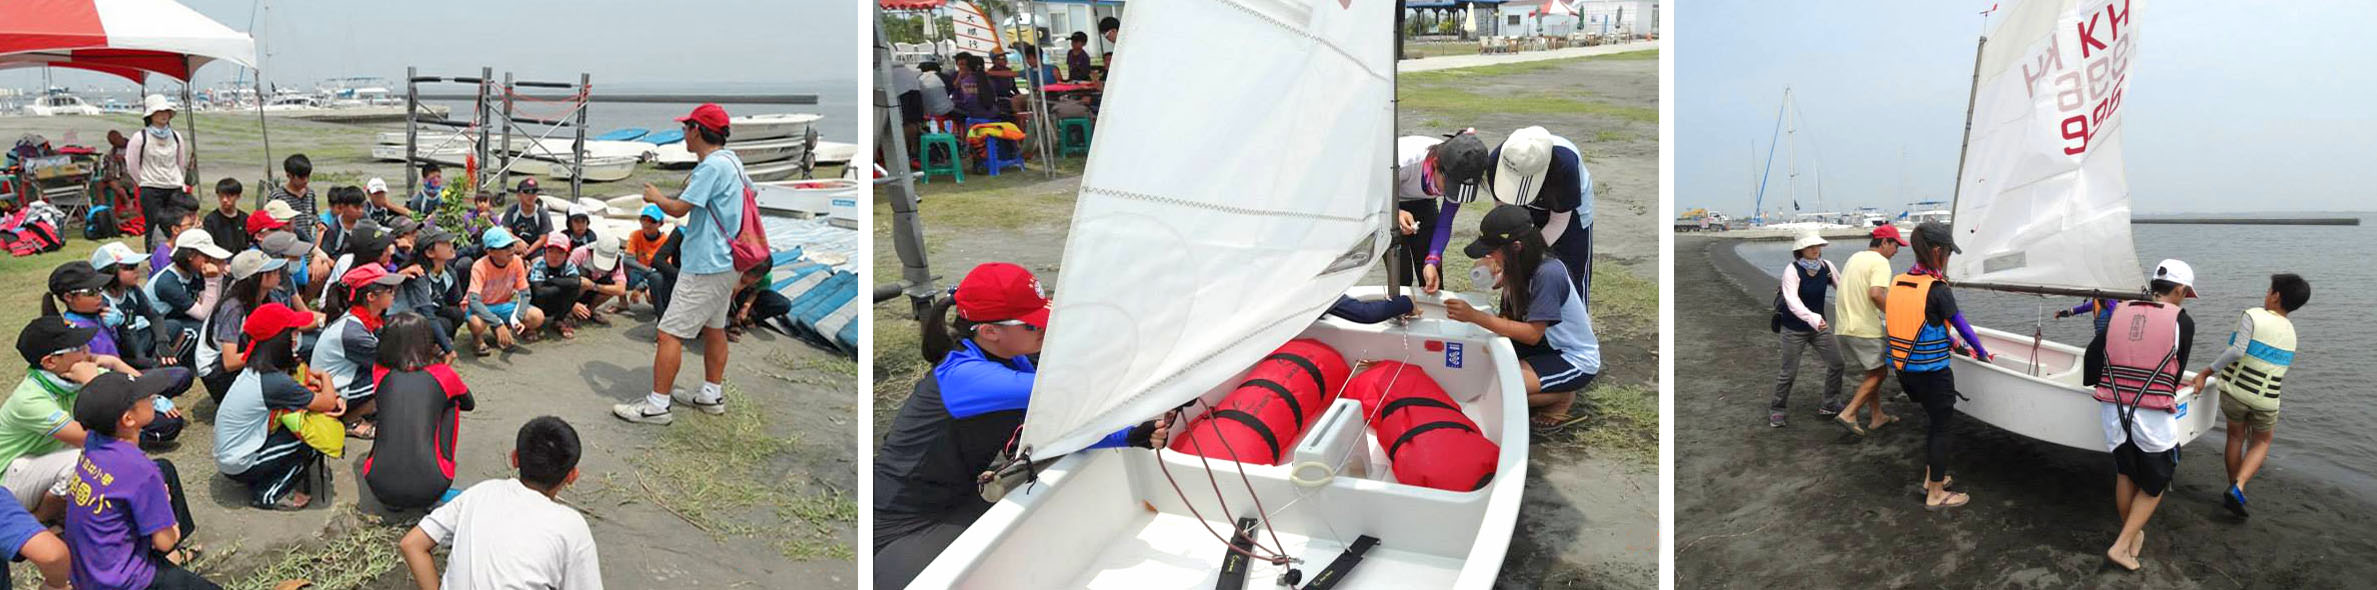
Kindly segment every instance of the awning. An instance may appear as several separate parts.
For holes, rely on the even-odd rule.
[[[878,7],[884,10],[903,11],[919,11],[939,8],[946,4],[946,0],[878,0]]]
[[[255,45],[252,36],[233,30],[172,0],[0,0],[0,56],[0,69],[23,67],[64,67],[104,72],[143,82],[148,73],[186,81],[198,67],[219,60],[254,69]]]

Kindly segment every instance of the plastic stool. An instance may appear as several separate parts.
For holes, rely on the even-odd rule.
[[[983,137],[983,166],[987,175],[998,176],[1004,168],[1012,167],[1018,169],[1024,169],[1025,163],[1021,157],[1021,141],[1013,141],[1012,146],[1005,150],[1001,149],[1002,142],[1012,141],[994,137]],[[996,120],[968,118],[965,122],[969,135],[976,125],[1000,123]],[[1012,152],[1002,156],[1002,151]]]
[[[929,184],[930,178],[937,173],[951,176],[957,183],[963,184],[963,166],[960,156],[960,145],[955,135],[948,133],[927,133],[919,136],[920,153],[919,159],[923,173],[923,182]]]
[[[1081,155],[1086,156],[1089,152],[1094,126],[1093,120],[1086,117],[1075,117],[1061,120],[1059,134],[1062,141],[1059,156]]]

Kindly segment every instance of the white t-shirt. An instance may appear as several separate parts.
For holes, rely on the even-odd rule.
[[[2148,452],[2163,452],[2178,445],[2178,417],[2172,412],[2139,408],[2133,413],[2130,431],[2124,431],[2120,415],[2121,411],[2116,404],[2100,401],[2100,423],[2104,431],[2108,453],[2132,438],[2127,435],[2133,431],[2136,435],[2135,441],[2141,450]]]
[[[489,480],[472,486],[419,521],[417,527],[441,545],[453,547],[442,580],[442,587],[450,590],[544,588],[571,590],[600,590],[602,586],[597,549],[582,515],[513,479]]]

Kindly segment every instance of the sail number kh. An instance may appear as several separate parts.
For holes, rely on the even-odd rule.
[[[2082,155],[2088,150],[2092,139],[2117,115],[2134,46],[2134,26],[2129,0],[2112,0],[2072,24],[2071,34],[2052,34],[2047,46],[2022,66],[2028,91],[2035,98],[2043,86],[2053,94],[2062,139],[2068,142],[2062,150],[2068,155]],[[2077,67],[2067,61],[2066,42],[2078,46]]]

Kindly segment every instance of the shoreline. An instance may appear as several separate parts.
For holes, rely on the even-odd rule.
[[[1678,235],[1674,256],[1678,302],[1674,334],[1681,345],[1677,365],[1697,374],[1676,379],[1675,524],[1678,587],[1864,585],[2069,587],[2106,585],[2348,587],[2377,571],[2363,556],[2377,552],[2377,543],[2360,533],[2377,524],[2377,504],[2342,486],[2303,479],[2279,464],[2267,465],[2250,490],[2256,516],[2241,520],[2220,507],[2218,494],[2226,488],[2220,437],[2186,445],[2173,486],[2149,525],[2144,570],[2128,573],[2108,564],[2101,554],[2116,530],[2106,455],[2026,439],[1965,418],[1952,427],[1951,473],[1975,501],[1964,508],[1926,513],[1913,489],[1920,476],[1924,418],[1890,378],[1882,386],[1885,410],[1903,420],[1861,440],[1811,412],[1821,396],[1821,367],[1805,356],[1786,428],[1768,428],[1763,421],[1766,393],[1772,386],[1775,349],[1761,297],[1777,282],[1731,252],[1732,239]]]

